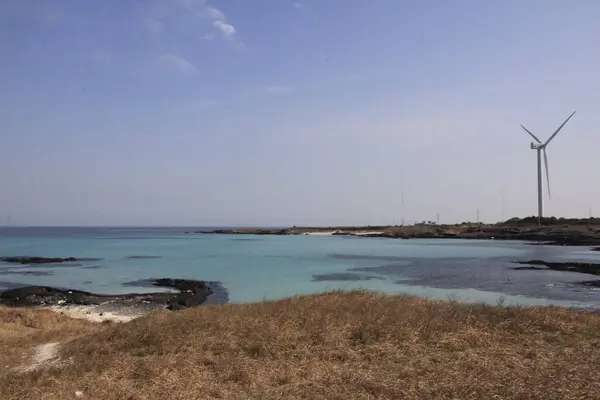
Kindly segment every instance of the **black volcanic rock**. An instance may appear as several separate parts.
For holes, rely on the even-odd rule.
[[[54,274],[53,272],[49,271],[34,270],[30,270],[14,269],[10,268],[4,269],[5,268],[1,269],[0,270],[0,276],[3,275],[11,275],[34,276],[53,276]]]
[[[192,233],[207,234],[216,234],[239,235],[285,235],[296,234],[289,229],[273,228],[241,228],[237,229],[219,229],[211,231],[197,231]]]
[[[25,265],[28,264],[34,264],[57,263],[70,262],[79,261],[75,257],[61,258],[34,257],[7,257],[3,258],[0,258],[0,260],[9,263],[16,263]]]
[[[167,309],[174,310],[182,309],[196,306],[202,304],[212,292],[205,282],[180,279],[161,278],[163,279],[158,279],[152,284],[155,286],[179,289],[180,295],[168,300],[167,303]]]
[[[317,275],[313,275],[312,282],[331,281],[354,281],[354,282],[358,281],[379,280],[384,280],[384,278],[377,276],[363,275],[352,273],[346,273],[343,272],[339,273],[333,273]]]
[[[115,295],[101,295],[83,291],[41,286],[28,286],[6,290],[0,294],[0,304],[8,306],[35,306],[98,305],[110,302],[122,306],[136,306],[140,305],[174,310],[197,306],[205,302],[213,292],[207,283],[203,281],[163,278],[151,280],[153,286],[177,289],[178,292],[135,293]]]
[[[69,304],[80,305],[100,304],[94,300],[97,296],[87,292],[49,287],[39,286],[27,286],[8,290],[0,293],[0,304],[11,306],[32,306]]]
[[[550,270],[574,272],[596,275],[600,275],[600,264],[594,263],[572,262],[548,262],[541,260],[530,260],[528,261],[518,261],[515,263],[528,265],[528,267],[514,267],[515,270],[532,270],[536,269],[543,270]]]
[[[578,282],[579,286],[580,285],[591,287],[600,287],[600,280],[595,280],[591,281],[588,281]]]
[[[162,257],[163,256],[147,255],[134,255],[125,257],[127,259],[134,260],[153,259],[158,259]]]
[[[549,270],[551,269],[546,267],[528,266],[524,266],[520,267],[516,267],[510,268],[513,270]]]

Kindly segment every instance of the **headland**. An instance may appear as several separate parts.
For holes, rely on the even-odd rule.
[[[493,224],[476,223],[468,222],[450,225],[439,225],[432,222],[405,226],[344,226],[320,227],[256,228],[221,229],[209,231],[197,231],[188,233],[209,234],[266,235],[340,235],[360,237],[371,237],[397,239],[468,239],[491,240],[512,240],[536,242],[537,244],[579,246],[596,246],[595,250],[600,250],[600,218],[579,219],[561,218],[543,218],[539,227],[537,217],[513,218],[506,221]]]

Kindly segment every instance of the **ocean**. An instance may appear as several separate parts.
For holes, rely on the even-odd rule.
[[[407,293],[431,298],[513,305],[559,305],[573,307],[600,308],[600,289],[581,286],[577,282],[594,279],[590,275],[556,271],[514,270],[514,261],[537,259],[548,261],[585,261],[600,262],[600,254],[583,247],[541,246],[518,242],[458,240],[406,240],[333,236],[257,236],[189,234],[185,232],[215,229],[209,228],[0,228],[0,257],[17,256],[73,257],[86,259],[73,263],[22,266],[0,262],[0,290],[26,285],[45,285],[107,294],[158,291],[136,282],[162,277],[194,279],[221,282],[222,292],[217,296],[220,302],[246,303],[335,290],[365,289],[387,293]]]

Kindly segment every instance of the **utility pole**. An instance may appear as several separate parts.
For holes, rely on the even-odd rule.
[[[480,221],[480,212],[478,207],[477,209],[477,222],[479,225]]]
[[[401,175],[401,200],[400,198],[401,204],[401,226],[404,226],[404,181],[404,174],[402,170]]]
[[[401,224],[403,227],[404,223],[404,194],[402,190],[401,197]]]
[[[505,220],[505,200],[504,195],[502,195],[501,210],[501,221],[504,222]]]
[[[440,220],[439,211],[437,214],[437,220],[436,224],[439,225]]]

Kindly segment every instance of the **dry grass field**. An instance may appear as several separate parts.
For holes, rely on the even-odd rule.
[[[0,308],[0,399],[75,399],[78,390],[88,399],[357,399],[600,399],[600,314],[553,308],[507,308],[428,300],[406,296],[387,296],[363,292],[334,292],[255,304],[207,306],[175,312],[159,312],[125,323],[96,323],[71,319],[48,310]],[[40,345],[58,342],[55,353],[43,356]]]

